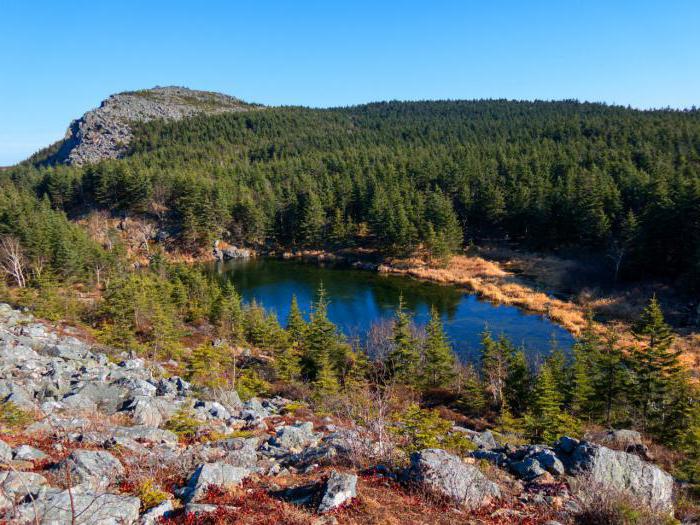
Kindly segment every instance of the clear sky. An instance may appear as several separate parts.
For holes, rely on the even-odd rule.
[[[13,163],[62,137],[69,123],[112,93],[167,84],[219,91],[260,103],[318,106],[346,105],[386,99],[468,99],[477,98],[554,99],[573,98],[642,107],[688,107],[700,104],[700,0],[481,0],[372,0],[268,0],[246,1],[114,0],[110,1],[0,0],[0,166]]]

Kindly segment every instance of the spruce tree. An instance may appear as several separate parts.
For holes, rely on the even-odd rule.
[[[670,326],[666,323],[658,300],[653,296],[632,331],[640,343],[632,351],[629,361],[634,374],[635,387],[634,392],[634,400],[640,411],[643,428],[647,427],[650,417],[653,413],[658,424],[663,428],[663,420],[667,414],[663,408],[664,398],[672,387],[672,381],[675,375],[680,372],[681,366],[678,359],[680,352],[672,350],[673,335]]]
[[[520,350],[513,353],[510,357],[508,364],[508,371],[505,383],[505,389],[504,398],[509,410],[513,411],[518,415],[522,415],[528,406],[531,393],[532,383],[532,376],[528,362],[524,351]]]
[[[425,388],[447,387],[454,378],[455,374],[455,356],[445,334],[440,316],[436,308],[433,306],[430,311],[430,317],[426,329],[426,337],[424,351],[424,361],[421,373],[421,384]]]
[[[601,414],[606,425],[610,426],[618,407],[621,403],[621,398],[627,389],[629,378],[624,356],[618,344],[618,337],[612,329],[608,333],[595,358],[592,369],[593,381],[595,392],[595,402],[596,412]]]
[[[579,340],[575,343],[572,351],[574,360],[572,366],[571,410],[580,417],[590,418],[592,411],[592,405],[595,399],[595,390],[593,373],[595,360],[599,351],[600,341],[594,330],[592,319],[589,314],[586,326]]]
[[[389,369],[397,380],[405,384],[415,384],[420,356],[416,341],[411,331],[411,316],[405,311],[402,294],[399,299],[399,304],[395,314],[392,342],[392,348],[387,357]]]
[[[345,358],[346,345],[343,345],[342,337],[338,332],[337,328],[327,317],[328,302],[325,289],[321,282],[317,294],[317,298],[313,305],[309,321],[304,332],[302,367],[304,376],[309,380],[315,381],[323,366],[327,366],[324,360],[328,360],[328,366],[332,367],[335,373],[344,364]]]
[[[576,420],[561,410],[563,400],[551,365],[545,363],[541,368],[534,388],[532,405],[525,418],[525,425],[531,438],[549,443],[555,440],[563,434],[574,433],[578,432],[578,424]]]
[[[243,309],[241,299],[234,286],[231,282],[226,282],[223,287],[221,293],[215,303],[213,309],[212,316],[216,324],[220,336],[231,342],[238,342],[243,336]]]
[[[315,365],[316,371],[313,383],[314,388],[317,395],[322,398],[328,395],[331,395],[337,392],[339,388],[337,376],[331,363],[327,349],[322,349],[315,355]]]
[[[291,341],[302,344],[304,340],[307,324],[299,308],[296,295],[293,295],[291,301],[290,309],[286,324],[286,329],[289,335]]]

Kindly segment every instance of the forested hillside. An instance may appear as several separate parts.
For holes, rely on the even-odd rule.
[[[611,255],[624,277],[656,276],[678,278],[697,286],[700,273],[697,261],[700,250],[700,113],[696,111],[645,111],[577,102],[441,101],[437,102],[392,102],[324,110],[289,107],[191,118],[176,122],[155,121],[136,125],[128,159],[101,162],[84,168],[19,166],[4,174],[41,198],[48,196],[53,207],[77,215],[92,207],[130,213],[151,212],[189,248],[205,246],[217,237],[237,243],[335,247],[359,244],[379,246],[386,252],[408,252],[421,245],[440,255],[456,249],[466,242],[484,237],[506,237],[536,249],[581,248]]]

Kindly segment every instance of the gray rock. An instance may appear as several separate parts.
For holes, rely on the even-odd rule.
[[[139,521],[139,525],[156,525],[161,518],[166,517],[174,510],[174,508],[171,500],[166,500],[145,512],[141,517]]]
[[[505,453],[495,451],[491,450],[485,450],[481,449],[470,452],[471,457],[480,460],[485,460],[499,466],[506,466],[508,459]]]
[[[509,467],[514,474],[525,481],[530,481],[542,475],[546,472],[535,458],[527,458],[523,460],[510,463]]]
[[[231,506],[207,504],[188,503],[185,507],[185,515],[192,515],[196,516],[199,515],[215,513],[221,508],[227,509],[235,512],[236,508]]]
[[[116,437],[121,437],[128,438],[133,440],[157,443],[165,443],[175,445],[178,443],[178,436],[174,433],[168,430],[141,425],[137,425],[132,427],[115,427],[112,434]]]
[[[159,409],[154,399],[148,396],[138,396],[130,401],[127,408],[131,413],[134,423],[138,425],[143,425],[155,428],[159,427],[163,421],[163,418]]]
[[[326,513],[338,507],[356,496],[357,475],[332,471],[325,485],[322,498],[318,508],[318,513]]]
[[[566,472],[564,466],[553,451],[549,450],[544,450],[532,456],[539,464],[543,468],[548,472],[554,475],[559,476],[563,475]]]
[[[85,450],[75,450],[63,461],[59,465],[60,469],[68,469],[70,473],[72,482],[78,484],[87,484],[92,490],[102,490],[106,488],[120,476],[124,475],[124,469],[120,461],[107,451]]]
[[[29,495],[34,496],[44,487],[48,485],[47,479],[43,476],[39,474],[30,472],[4,471],[0,471],[0,496],[5,496],[6,502],[11,505],[21,499]],[[2,508],[2,503],[0,500],[0,508]]]
[[[12,460],[12,448],[4,441],[0,440],[0,462],[4,462]]]
[[[475,444],[480,448],[488,450],[496,448],[499,446],[493,434],[489,429],[480,433],[475,434],[470,436],[471,441]]]
[[[180,87],[157,87],[152,89],[115,94],[103,101],[99,108],[87,112],[79,119],[72,122],[61,146],[50,160],[56,162],[79,165],[122,156],[127,150],[132,137],[131,122],[147,122],[154,119],[177,120],[200,113],[214,114],[224,112],[248,110],[254,107],[232,97],[217,93],[192,90]]]
[[[289,426],[285,426],[279,429],[275,435],[269,441],[271,445],[284,449],[298,452],[314,443],[318,441],[318,436],[313,433],[313,423],[308,422],[298,424]]]
[[[672,501],[673,489],[673,478],[661,469],[642,460],[636,455],[614,450],[586,442],[581,442],[567,454],[565,450],[570,450],[571,441],[567,439],[564,443],[560,440],[556,450],[568,473],[575,476],[585,476],[585,483],[600,486],[602,490],[607,490],[628,493],[641,500],[652,508],[671,511],[673,507]]]
[[[38,523],[42,525],[58,525],[74,523],[76,525],[123,525],[135,523],[139,519],[140,499],[135,497],[111,494],[100,494],[87,491],[72,491],[72,495],[67,491],[62,491],[50,497],[21,505],[17,508],[16,517],[18,523]]]
[[[476,509],[482,507],[501,495],[500,488],[484,476],[476,466],[463,463],[460,458],[440,449],[426,449],[411,454],[411,465],[407,474],[409,479],[440,495],[446,496],[458,504],[471,509]]]
[[[13,454],[13,459],[17,460],[34,461],[43,459],[48,458],[47,454],[38,449],[28,445],[20,445],[14,449]]]
[[[235,487],[240,484],[243,479],[250,475],[251,471],[247,468],[237,467],[220,462],[214,463],[206,463],[199,465],[189,480],[187,486],[183,492],[183,500],[187,502],[196,502],[205,494],[208,487],[212,485],[227,488]]]

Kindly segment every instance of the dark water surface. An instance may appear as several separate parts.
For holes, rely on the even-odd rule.
[[[480,334],[486,326],[496,335],[503,333],[519,346],[523,345],[530,356],[549,352],[553,338],[561,348],[570,348],[574,340],[568,332],[540,315],[523,312],[516,307],[493,305],[455,287],[426,282],[402,276],[387,275],[344,267],[324,267],[310,263],[260,258],[217,263],[210,266],[211,271],[223,279],[230,279],[245,301],[256,301],[270,311],[274,311],[283,324],[288,314],[291,298],[295,293],[301,309],[307,314],[320,283],[326,288],[329,300],[329,317],[348,336],[362,338],[373,323],[392,317],[402,293],[406,307],[414,314],[416,323],[426,323],[430,306],[434,304],[441,314],[448,335],[456,351],[466,358],[473,357],[479,346]]]

